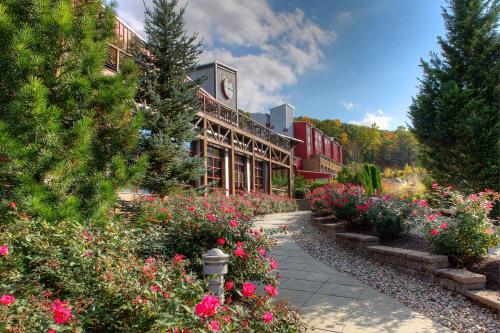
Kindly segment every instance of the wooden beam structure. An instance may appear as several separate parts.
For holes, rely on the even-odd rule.
[[[242,156],[250,162],[251,172],[245,175],[245,179],[250,179],[250,189],[257,190],[256,179],[262,178],[268,180],[264,187],[270,193],[277,193],[291,195],[291,177],[293,170],[292,143],[290,139],[273,131],[238,112],[223,105],[217,101],[207,93],[200,89],[198,95],[202,109],[196,116],[194,125],[198,132],[197,139],[202,141],[203,152],[198,152],[207,160],[207,146],[223,150],[229,150],[229,167],[224,173],[222,182],[224,188],[227,179],[229,179],[229,188],[220,189],[227,191],[231,194],[236,194],[236,184],[235,165],[236,155]],[[272,184],[273,169],[285,170],[288,177],[288,185],[286,189],[273,189]],[[266,175],[257,174],[256,164],[261,162],[265,166]],[[210,186],[206,172],[203,178],[203,184]],[[211,166],[205,160],[205,166]]]

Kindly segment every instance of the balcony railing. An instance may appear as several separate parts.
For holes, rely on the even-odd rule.
[[[268,128],[242,114],[223,105],[212,98],[202,91],[200,90],[198,93],[202,106],[203,113],[207,114],[217,119],[221,120],[230,125],[237,127],[242,130],[269,142],[277,146],[287,150],[291,149],[290,140],[274,132]]]

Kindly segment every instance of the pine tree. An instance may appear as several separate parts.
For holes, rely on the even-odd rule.
[[[422,146],[422,163],[438,181],[454,185],[465,190],[481,190],[487,187],[499,189],[500,124],[499,120],[500,64],[500,43],[498,29],[500,7],[498,0],[487,1],[483,0],[454,0],[449,2],[449,10],[443,8],[443,16],[447,31],[446,38],[437,38],[441,49],[441,55],[432,54],[429,62],[421,60],[424,75],[421,81],[419,94],[414,98],[409,112],[413,125],[412,129]]]
[[[196,114],[201,108],[196,94],[200,81],[188,79],[188,76],[196,67],[198,57],[202,51],[203,47],[196,34],[187,35],[184,28],[184,8],[178,9],[178,0],[153,0],[151,8],[146,8],[145,31],[147,41],[138,49],[137,56],[138,62],[141,66],[141,86],[138,98],[142,101],[145,106],[146,119],[141,142],[142,149],[148,156],[149,162],[144,185],[152,191],[162,195],[175,191],[180,186],[199,177],[202,171],[202,159],[190,155],[187,146],[195,137],[192,123]]]
[[[12,188],[12,198],[21,210],[32,216],[54,221],[65,219],[73,219],[82,223],[105,220],[115,200],[116,188],[133,179],[141,164],[129,164],[129,154],[137,144],[140,125],[139,118],[135,116],[134,98],[137,86],[134,64],[124,64],[122,72],[114,76],[104,75],[103,70],[107,52],[107,44],[114,36],[114,10],[99,0],[74,1],[70,0],[24,0],[0,2],[0,99],[0,174],[2,186]]]

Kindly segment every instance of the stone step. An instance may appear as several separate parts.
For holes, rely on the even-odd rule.
[[[336,221],[336,217],[333,215],[326,215],[328,216],[314,217],[312,219],[313,223],[323,224],[324,223],[332,223]]]
[[[439,284],[443,287],[452,290],[456,291],[462,294],[469,290],[481,289],[485,289],[486,276],[465,270],[452,268],[443,268],[441,269],[437,269],[433,272],[437,277]]]
[[[482,304],[487,306],[498,313],[500,313],[500,292],[491,290],[469,290],[465,292],[465,296],[466,296]]]
[[[328,235],[333,237],[335,234],[344,232],[345,230],[345,224],[343,223],[327,223],[319,226],[319,229],[324,232]]]

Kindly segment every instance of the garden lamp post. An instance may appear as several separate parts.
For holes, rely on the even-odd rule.
[[[203,264],[203,274],[208,276],[208,282],[210,291],[217,297],[218,297],[222,305],[224,302],[224,275],[227,274],[228,268],[228,263],[229,255],[224,253],[223,251],[217,248],[213,248],[207,253],[202,256]]]

